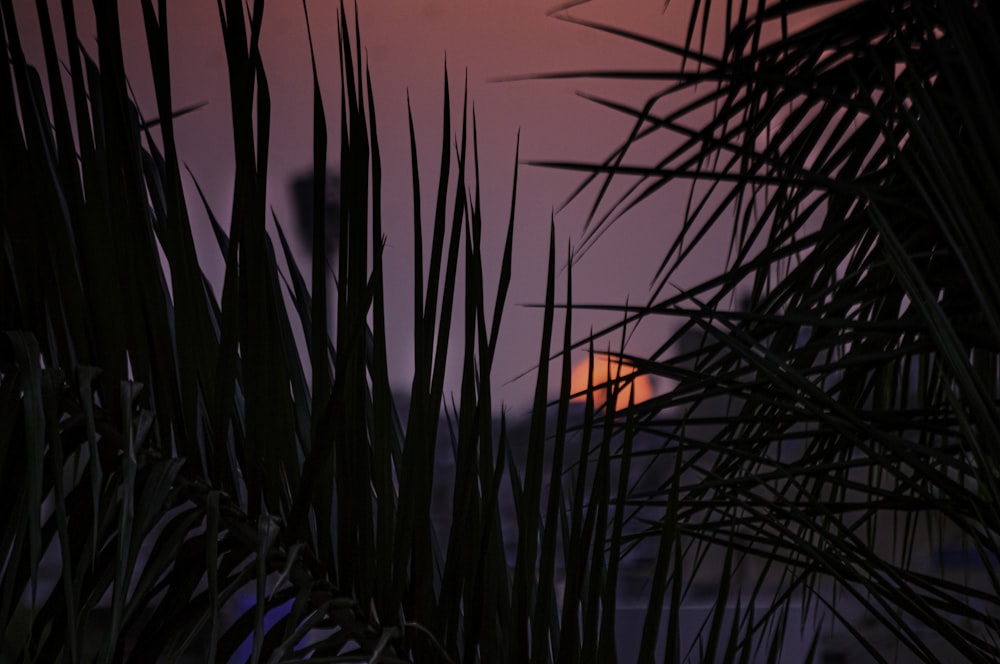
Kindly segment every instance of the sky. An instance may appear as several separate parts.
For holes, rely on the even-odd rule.
[[[463,79],[478,121],[488,289],[495,286],[507,221],[518,131],[522,160],[601,160],[629,134],[631,122],[576,95],[579,90],[638,105],[664,83],[644,81],[568,80],[497,80],[544,72],[599,69],[654,69],[677,65],[655,49],[547,15],[557,3],[526,0],[451,0],[429,1],[378,0],[358,4],[361,40],[373,81],[384,172],[385,260],[388,265],[390,376],[400,390],[408,386],[412,365],[412,222],[406,100],[410,95],[426,189],[422,199],[430,207],[439,154],[443,78],[446,64],[452,87],[453,128],[458,127]],[[570,246],[579,249],[593,190],[570,206],[559,208],[583,176],[520,164],[515,226],[514,271],[493,378],[499,398],[517,413],[527,408],[534,383],[530,371],[537,359],[542,314],[529,305],[543,301],[549,224],[554,211],[559,260],[565,264]],[[197,178],[218,218],[226,219],[230,211],[234,169],[229,113],[227,74],[216,5],[206,0],[169,0],[168,12],[175,105],[207,104],[176,122],[179,155]],[[261,50],[271,92],[272,112],[268,199],[308,272],[308,250],[297,233],[289,182],[312,163],[312,102],[306,22],[301,1],[272,0],[265,5]],[[575,301],[616,304],[645,301],[656,270],[679,225],[687,189],[679,184],[627,215],[577,262],[573,272]],[[598,0],[566,9],[570,16],[606,23],[677,42],[682,42],[690,9],[687,2],[652,0]],[[335,167],[338,153],[339,74],[335,1],[307,0],[330,131],[330,164]],[[141,111],[155,114],[139,2],[120,2],[126,65]],[[205,217],[193,216],[202,262],[213,283],[221,284],[223,266]],[[723,268],[722,242],[718,253],[677,274],[677,285],[686,286]],[[40,53],[31,1],[15,0],[27,54]],[[673,330],[644,325],[630,341],[629,351],[646,353]],[[574,333],[577,338],[617,317],[574,313]],[[86,3],[77,2],[84,48],[97,51]],[[186,191],[190,210],[202,209],[192,181]],[[455,362],[449,385],[456,390],[460,367]],[[59,25],[58,7],[52,7],[55,23]]]

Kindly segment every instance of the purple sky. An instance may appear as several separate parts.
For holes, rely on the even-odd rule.
[[[626,136],[631,124],[624,118],[574,95],[580,89],[638,105],[661,84],[580,80],[492,82],[496,78],[530,73],[598,68],[657,69],[675,65],[655,50],[545,15],[552,2],[461,0],[426,1],[378,0],[359,7],[362,38],[373,80],[384,165],[386,262],[389,267],[391,375],[399,387],[407,386],[412,365],[411,308],[412,235],[409,161],[405,99],[409,89],[417,132],[425,204],[432,205],[438,155],[444,61],[447,54],[455,114],[461,113],[461,84],[466,72],[479,126],[485,246],[494,250],[486,266],[488,288],[494,286],[507,218],[516,134],[521,129],[521,159],[600,160]],[[208,106],[177,121],[178,151],[202,185],[218,218],[227,219],[231,204],[233,167],[226,69],[215,2],[203,0],[171,0],[169,4],[175,104],[182,106],[208,101]],[[542,301],[550,213],[571,192],[581,175],[522,165],[519,180],[513,280],[496,365],[495,381],[499,396],[518,413],[528,405],[533,377],[504,385],[536,362],[541,315],[520,305]],[[311,78],[302,3],[294,0],[272,1],[266,4],[261,50],[270,85],[272,110],[268,199],[302,256],[302,268],[307,270],[305,249],[296,233],[288,187],[291,177],[311,164]],[[625,217],[581,260],[574,272],[576,301],[615,303],[645,301],[657,266],[679,225],[686,190],[680,183]],[[596,1],[571,9],[574,16],[608,23],[680,42],[687,24],[688,2],[673,1],[666,11],[658,0]],[[330,163],[336,165],[339,90],[335,1],[309,1],[309,8],[330,129]],[[154,114],[139,3],[121,2],[127,64],[141,109]],[[559,256],[565,262],[567,245],[579,246],[590,195],[556,215]],[[215,283],[221,283],[222,265],[204,217],[193,216],[204,265]],[[39,52],[32,2],[15,1],[29,59]],[[670,330],[646,325],[634,338],[631,350],[642,353],[664,339]],[[681,286],[722,269],[721,248],[718,260],[702,261],[677,277]],[[83,45],[96,53],[88,2],[78,8]],[[575,328],[579,336],[611,319],[576,313]],[[193,184],[187,189],[190,210],[201,210]],[[647,164],[659,155],[655,149],[646,153]],[[52,7],[56,26],[61,23],[57,7]]]

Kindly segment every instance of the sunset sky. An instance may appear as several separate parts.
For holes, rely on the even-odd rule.
[[[483,203],[485,216],[484,245],[495,250],[486,266],[488,286],[495,285],[507,217],[516,137],[520,129],[522,159],[601,160],[629,133],[630,121],[575,95],[580,90],[639,105],[664,83],[563,80],[496,82],[501,78],[544,72],[598,69],[660,69],[676,66],[662,52],[546,15],[557,4],[525,0],[457,0],[427,1],[377,0],[358,7],[362,41],[372,74],[383,156],[390,321],[390,372],[400,389],[408,384],[412,368],[411,307],[412,238],[409,151],[406,129],[406,94],[412,99],[426,204],[432,206],[440,137],[442,85],[446,56],[457,126],[463,78],[468,75],[470,103],[475,105],[479,128]],[[181,107],[207,101],[207,106],[177,121],[179,154],[201,184],[218,218],[227,219],[231,205],[233,164],[226,69],[216,4],[205,0],[170,0],[169,13],[175,105]],[[531,368],[537,358],[541,313],[523,306],[543,300],[549,217],[581,179],[581,175],[522,165],[519,179],[513,280],[497,358],[495,380],[501,398],[517,412],[527,405],[533,377],[506,383]],[[270,86],[272,114],[268,199],[300,252],[307,271],[307,252],[297,233],[289,185],[295,174],[311,166],[312,100],[306,25],[301,1],[272,0],[266,4],[261,51]],[[618,303],[646,301],[654,273],[680,221],[687,189],[679,183],[624,218],[575,266],[575,297],[578,302]],[[604,22],[660,38],[682,41],[688,19],[689,3],[673,1],[666,10],[659,0],[596,0],[567,10],[574,17]],[[339,85],[335,1],[308,2],[330,129],[330,164],[337,166]],[[139,2],[121,2],[127,66],[141,111],[155,114]],[[594,190],[556,215],[559,259],[566,261],[568,246],[580,247],[584,221]],[[222,264],[204,217],[193,218],[203,262],[213,283],[221,284]],[[29,57],[42,64],[31,2],[16,2]],[[718,260],[702,261],[676,278],[680,286],[723,269],[721,242]],[[629,349],[640,353],[666,338],[669,329],[641,329]],[[88,3],[77,2],[84,47],[97,54]],[[577,337],[613,318],[575,314]],[[193,184],[187,190],[190,210],[202,209]],[[61,23],[57,5],[52,7],[56,26]]]

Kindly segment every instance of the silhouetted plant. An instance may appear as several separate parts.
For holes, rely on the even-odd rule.
[[[773,637],[767,659],[773,662],[797,612],[826,623],[845,656],[930,661],[995,661],[999,652],[997,559],[1000,531],[997,518],[998,360],[1000,333],[996,261],[999,178],[992,156],[998,147],[998,13],[993,3],[874,0],[853,2],[724,2],[727,38],[717,51],[695,29],[723,20],[695,1],[686,44],[676,45],[564,14],[562,18],[646,44],[666,63],[661,72],[573,72],[566,76],[662,79],[666,88],[639,107],[590,95],[591,100],[635,120],[631,133],[607,159],[593,163],[546,162],[550,166],[580,170],[596,193],[586,244],[595,240],[611,223],[667,186],[691,188],[684,211],[662,213],[664,254],[654,293],[646,305],[623,308],[623,326],[679,324],[652,355],[630,359],[641,371],[677,380],[677,388],[644,406],[637,427],[663,437],[659,455],[676,464],[676,474],[631,501],[644,515],[662,504],[660,515],[632,536],[661,541],[642,657],[651,658],[663,599],[668,596],[668,650],[679,660],[677,610],[703,557],[723,563],[711,627],[698,658],[710,661],[746,656]],[[720,233],[731,238],[725,268],[717,277],[678,292],[671,282],[679,265],[705,255],[707,239]],[[630,155],[663,138],[673,148],[652,166]],[[727,636],[720,606],[730,606],[740,627]],[[610,197],[610,179],[629,178],[622,196]],[[726,580],[740,573],[746,578],[740,593]]]
[[[218,2],[230,79],[235,175],[233,211],[226,225],[205,206],[227,268],[219,298],[197,263],[176,143],[167,42],[167,2],[142,1],[157,107],[151,121],[129,99],[116,9],[96,2],[97,58],[79,48],[72,0],[61,2],[67,59],[60,63],[46,1],[37,2],[46,76],[24,60],[11,0],[0,0],[0,25],[9,61],[0,70],[0,500],[0,614],[5,656],[18,661],[229,659],[246,650],[251,661],[614,661],[617,603],[625,563],[648,554],[640,660],[748,661],[778,661],[790,633],[803,633],[812,660],[828,625],[879,662],[894,658],[859,619],[879,624],[899,651],[928,662],[944,656],[991,662],[997,658],[997,398],[1000,315],[995,286],[998,111],[996,9],[992,3],[877,0],[823,8],[824,2],[726,3],[727,41],[715,54],[694,33],[709,3],[694,2],[688,42],[677,46],[591,23],[663,51],[668,89],[641,108],[595,98],[637,122],[621,149],[601,163],[547,163],[586,171],[600,188],[586,245],[629,208],[673,181],[695,182],[677,237],[665,229],[660,289],[646,306],[621,307],[622,325],[574,340],[571,270],[558,303],[554,241],[550,247],[535,396],[528,430],[514,438],[503,415],[495,431],[490,378],[512,265],[515,193],[497,282],[483,272],[475,117],[465,108],[453,129],[447,76],[443,89],[442,142],[433,219],[423,219],[415,128],[410,120],[414,242],[414,375],[404,418],[388,381],[382,253],[382,173],[372,89],[355,25],[339,12],[341,95],[340,211],[333,288],[327,276],[327,122],[314,64],[312,272],[299,273],[279,224],[273,226],[288,272],[278,270],[265,201],[270,112],[265,64],[258,49],[264,3]],[[660,315],[682,324],[650,357],[623,356],[630,368],[676,381],[676,390],[622,410],[596,408],[591,384],[580,417],[571,406],[570,351]],[[733,242],[725,272],[677,295],[660,295],[710,227],[731,221]],[[631,145],[665,131],[682,143],[654,167],[628,163]],[[436,531],[430,512],[435,486],[453,490],[449,532]],[[940,568],[951,537],[973,558],[971,578]],[[713,583],[703,625],[688,631],[690,599],[704,579]],[[626,197],[605,207],[608,177],[640,176]],[[462,362],[461,391],[447,399],[443,379],[449,356]],[[453,477],[434,475],[442,443],[454,453]],[[823,7],[812,25],[789,31],[791,15]],[[549,403],[549,371],[559,372],[560,395]],[[554,341],[556,307],[566,310],[562,336]],[[688,105],[658,110],[680,94]],[[742,310],[726,306],[748,292]]]

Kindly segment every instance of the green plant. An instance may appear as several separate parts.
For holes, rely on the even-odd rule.
[[[812,659],[828,626],[881,662],[900,652],[931,662],[941,655],[990,662],[997,655],[997,321],[994,212],[1000,187],[990,157],[996,146],[996,10],[991,3],[918,1],[725,3],[728,39],[719,54],[694,35],[710,4],[695,2],[687,43],[670,45],[608,26],[588,25],[646,43],[678,61],[662,73],[670,88],[641,108],[594,98],[637,121],[623,148],[599,164],[547,163],[591,172],[600,188],[588,243],[623,212],[672,181],[695,182],[679,235],[666,250],[658,295],[645,306],[618,307],[623,323],[581,340],[572,338],[572,271],[557,303],[556,252],[551,242],[533,416],[523,438],[503,417],[494,429],[490,376],[512,262],[515,195],[494,298],[483,273],[475,118],[465,109],[455,138],[446,79],[434,219],[422,220],[415,128],[410,122],[415,243],[415,369],[407,414],[397,413],[386,366],[379,134],[357,29],[341,9],[341,221],[335,286],[328,291],[323,214],[328,125],[314,65],[314,233],[311,277],[299,273],[278,223],[274,229],[289,271],[279,272],[264,199],[270,114],[266,72],[258,48],[264,3],[218,2],[230,78],[235,175],[233,213],[227,225],[208,212],[227,266],[219,298],[197,264],[175,140],[167,40],[167,2],[142,1],[157,107],[155,120],[146,120],[128,97],[116,9],[96,2],[98,57],[79,48],[72,0],[61,1],[70,91],[64,89],[47,2],[36,2],[45,53],[45,77],[23,58],[12,0],[0,0],[0,26],[9,60],[0,69],[0,500],[0,610],[5,656],[18,661],[229,659],[246,643],[251,661],[614,661],[617,599],[626,564],[651,548],[640,659],[723,661],[777,660],[793,632],[804,633]],[[665,315],[683,323],[655,354],[627,359],[642,372],[676,379],[674,391],[619,413],[594,407],[593,388],[579,418],[571,412],[569,350]],[[680,262],[692,258],[708,230],[733,220],[730,260],[720,276],[674,296],[661,296]],[[682,145],[653,168],[626,160],[632,144],[665,131]],[[960,539],[977,561],[965,579],[931,564],[946,538]],[[434,487],[452,487],[449,534],[437,532],[429,514]],[[685,622],[697,584],[716,579],[703,624]],[[602,210],[608,177],[640,175],[636,190]],[[448,355],[463,362],[461,391],[450,403],[442,387]],[[507,559],[501,504],[512,502],[516,555]],[[443,443],[454,451],[454,477],[435,477],[435,456]],[[825,10],[808,28],[787,28],[797,11]],[[894,641],[889,652],[859,620],[868,616]],[[560,396],[548,402],[549,371],[559,371]],[[566,308],[562,337],[554,341],[556,307]],[[657,105],[680,95],[691,103],[663,111]],[[328,299],[336,299],[336,327],[328,331]]]
[[[687,208],[674,219],[664,213],[664,257],[655,293],[646,306],[625,308],[622,327],[678,320],[679,328],[651,356],[630,358],[642,371],[678,380],[677,389],[644,406],[638,427],[663,437],[660,453],[678,469],[653,490],[630,498],[637,512],[661,511],[632,535],[661,541],[643,657],[651,658],[661,600],[672,591],[668,640],[677,648],[677,609],[693,576],[711,576],[711,566],[722,560],[722,576],[702,657],[708,661],[746,656],[770,637],[772,662],[800,604],[803,614],[825,622],[844,644],[873,659],[996,661],[1000,647],[996,622],[998,589],[998,364],[997,179],[998,38],[995,3],[877,0],[841,4],[821,2],[724,2],[728,38],[718,52],[696,30],[722,18],[696,1],[686,44],[676,45],[563,14],[563,18],[649,45],[668,63],[661,72],[572,72],[566,76],[662,77],[667,88],[640,107],[593,96],[588,99],[635,120],[631,134],[608,159],[594,163],[545,162],[549,166],[583,171],[596,193],[588,243],[629,210],[668,186],[691,187]],[[678,266],[711,250],[708,239],[721,230],[730,240],[725,269],[715,278],[676,293],[670,282]],[[674,147],[654,165],[629,159],[634,149],[665,136]],[[738,628],[726,637],[719,607],[736,603]],[[626,176],[638,181],[618,198],[608,196],[610,180]],[[725,580],[741,571],[749,576],[740,594]]]
[[[382,252],[381,161],[370,77],[345,11],[339,13],[341,96],[339,253],[335,273],[336,327],[329,331],[325,201],[327,122],[314,63],[313,267],[309,281],[299,272],[279,224],[273,226],[289,272],[282,275],[265,221],[270,111],[267,77],[258,47],[264,3],[218,3],[230,79],[235,177],[232,216],[226,225],[204,204],[227,269],[218,299],[197,261],[174,136],[174,108],[167,51],[167,2],[142,2],[158,117],[146,120],[128,95],[116,9],[96,2],[97,59],[79,47],[72,1],[62,2],[71,92],[64,91],[47,3],[36,4],[45,50],[46,77],[24,59],[10,1],[0,3],[0,25],[11,60],[2,70],[3,156],[0,163],[3,335],[0,340],[0,469],[7,510],[0,525],[3,579],[0,612],[7,657],[27,661],[205,658],[225,661],[246,651],[251,661],[504,661],[549,658],[560,641],[577,651],[598,645],[596,632],[560,631],[557,611],[557,540],[565,503],[588,524],[572,536],[584,553],[568,582],[590,625],[615,589],[587,572],[603,568],[608,495],[579,487],[568,503],[560,493],[562,463],[553,465],[545,514],[539,514],[546,450],[548,368],[555,307],[555,251],[551,253],[534,413],[527,437],[512,446],[504,417],[495,431],[490,376],[511,271],[515,194],[494,298],[483,273],[475,118],[464,101],[460,128],[454,137],[447,75],[444,83],[440,166],[433,218],[423,221],[415,130],[410,120],[415,248],[414,372],[406,415],[399,413],[388,380]],[[454,493],[449,531],[437,532],[431,518],[432,494],[441,485]],[[517,559],[506,558],[501,501],[516,506]],[[449,403],[443,389],[448,358],[463,362],[461,390]],[[569,365],[563,361],[563,393],[555,449],[566,446]],[[434,477],[438,447],[451,445],[454,476]],[[613,650],[612,612],[604,616],[600,652]],[[607,486],[610,435],[605,435],[598,475]],[[451,337],[453,318],[461,322],[461,337]]]

